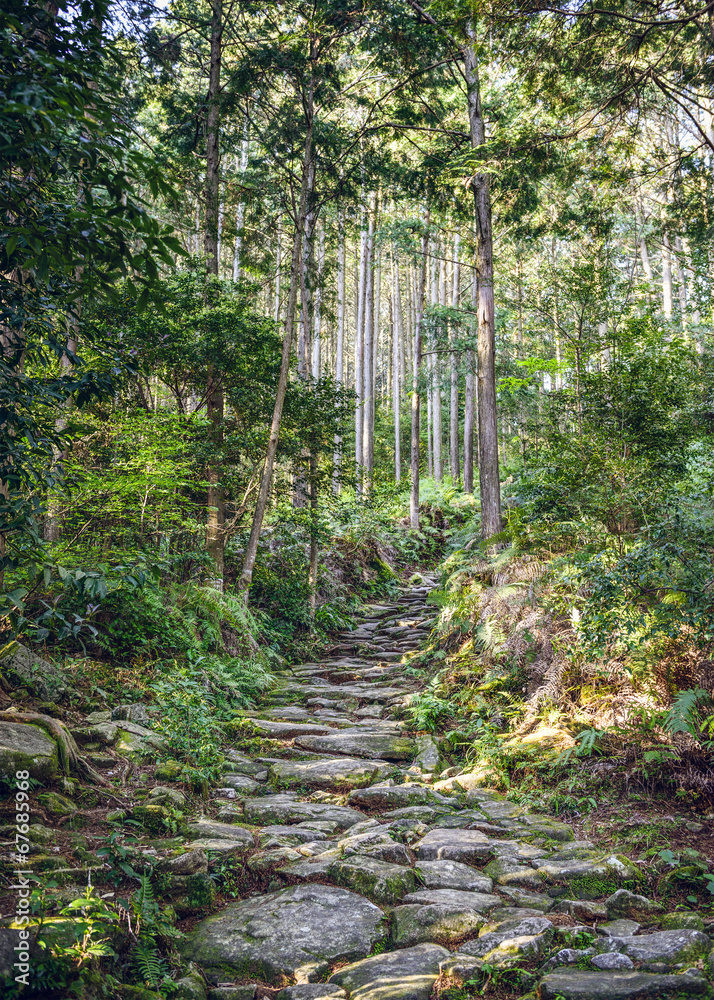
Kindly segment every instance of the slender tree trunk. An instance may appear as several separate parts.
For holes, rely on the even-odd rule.
[[[315,287],[313,317],[312,366],[312,377],[316,380],[320,378],[322,366],[321,351],[321,317],[322,289],[325,254],[325,235],[324,226],[321,225],[319,234],[317,268],[315,279]]]
[[[413,369],[413,382],[411,404],[411,457],[410,523],[413,530],[419,530],[420,441],[420,381],[422,353],[422,326],[426,286],[428,245],[429,237],[428,233],[430,218],[428,207],[425,216],[421,250],[422,258],[420,277],[415,306],[416,312],[414,330]]]
[[[499,470],[497,409],[495,371],[495,320],[491,199],[488,174],[478,173],[472,180],[477,231],[476,267],[478,279],[478,419],[481,515],[481,529],[484,540],[502,531],[501,500]],[[474,28],[470,23],[467,29],[470,42],[463,50],[468,96],[470,130],[472,147],[478,150],[486,140],[481,105]]]
[[[206,154],[204,240],[207,276],[207,294],[210,303],[217,293],[215,282],[218,276],[219,261],[218,257],[220,142],[221,109],[220,104],[220,85],[222,50],[223,20],[222,0],[212,0],[211,11],[209,82],[207,99],[208,109],[206,125]],[[220,461],[212,461],[206,470],[208,480],[206,546],[214,566],[214,577],[210,584],[219,591],[223,591],[225,537],[224,532],[224,499],[220,476]],[[207,400],[207,413],[214,453],[220,454],[223,443],[224,396],[221,376],[211,364],[208,369]]]
[[[662,288],[663,312],[666,319],[672,319],[673,313],[672,261],[671,245],[668,233],[664,231],[663,236],[662,261]]]
[[[338,388],[342,387],[344,380],[344,342],[345,320],[345,242],[344,213],[341,207],[338,212],[337,224],[338,230],[337,267],[337,324],[335,358],[335,380]],[[340,473],[342,437],[338,433],[335,437],[335,447],[333,459],[333,494],[338,495],[340,491]]]
[[[465,382],[464,419],[464,491],[470,494],[474,493],[474,440],[475,406],[476,358],[476,352],[470,348],[467,352],[467,366]],[[472,280],[472,287],[471,306],[473,314],[472,324],[473,334],[477,334],[478,279],[474,268]]]
[[[233,257],[232,270],[232,277],[234,282],[238,282],[240,278],[240,264],[246,204],[242,199],[238,204],[236,211],[236,234]],[[245,116],[240,160],[236,162],[241,182],[247,169],[249,150],[248,115]],[[276,279],[276,311],[279,303],[279,269]],[[280,230],[278,230],[278,247],[280,243]]]
[[[374,336],[375,329],[374,248],[376,215],[377,207],[376,194],[372,194],[369,212],[368,231],[367,240],[363,346],[362,441],[362,463],[365,489],[370,487],[373,470],[374,454],[374,364],[375,343]]]
[[[361,491],[361,486],[363,454],[363,401],[364,337],[366,302],[366,294],[368,259],[368,242],[367,221],[363,194],[363,203],[361,215],[360,250],[359,276],[357,298],[357,320],[355,337],[355,453],[357,489]]]
[[[392,390],[394,425],[395,477],[396,482],[401,482],[401,443],[400,410],[401,386],[400,361],[402,353],[401,305],[400,298],[398,265],[392,249],[392,331]]]
[[[282,232],[282,219],[279,214],[277,222],[277,241],[276,258],[275,291],[274,321],[277,325],[280,320],[280,301],[281,279]]]
[[[311,166],[313,162],[312,138],[313,132],[314,84],[311,80],[307,104],[306,135],[302,168],[301,185],[291,261],[289,294],[286,307],[281,362],[275,401],[265,461],[249,539],[245,552],[241,576],[238,582],[238,590],[247,594],[251,582],[256,559],[260,534],[269,497],[281,426],[283,406],[288,383],[298,293],[301,283],[303,240],[308,201]]]
[[[451,475],[454,483],[458,483],[460,479],[459,430],[459,399],[458,376],[458,356],[454,346],[455,332],[453,323],[450,323],[450,338],[451,344],[450,363],[450,457]],[[455,311],[459,306],[460,268],[459,258],[460,242],[459,235],[456,233],[454,240],[454,252],[452,298],[452,307]]]

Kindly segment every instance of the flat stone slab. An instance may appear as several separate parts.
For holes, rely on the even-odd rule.
[[[333,732],[332,728],[318,724],[312,724],[287,721],[276,721],[264,719],[251,718],[247,719],[258,729],[272,738],[280,740],[288,740],[302,736],[328,734]]]
[[[426,942],[439,943],[446,945],[455,944],[468,935],[475,934],[484,923],[484,917],[475,909],[445,904],[419,905],[415,903],[395,907],[392,911],[391,942],[395,947],[407,947]]]
[[[492,847],[487,837],[481,831],[460,829],[439,828],[431,831],[417,844],[416,849],[419,860],[439,860],[444,859],[461,862],[467,864],[488,859],[492,854]]]
[[[434,982],[439,974],[439,963],[450,954],[445,948],[432,944],[422,944],[414,947],[374,956],[342,968],[330,978],[329,982],[337,984],[347,990],[351,1000],[429,1000]]]
[[[335,823],[335,830],[345,830],[364,820],[364,815],[356,810],[348,807],[324,803],[315,803],[298,801],[293,793],[285,793],[244,800],[243,804],[246,821],[255,825],[300,823],[313,820]]]
[[[381,903],[396,903],[416,888],[416,878],[413,869],[400,865],[392,864],[368,856],[354,855],[349,857],[332,861],[327,872],[330,879],[340,885],[348,887]]]
[[[486,914],[503,903],[497,895],[446,889],[424,889],[412,892],[403,898],[402,903],[411,904],[431,905],[436,904],[460,907],[466,909],[472,909],[479,913]]]
[[[446,859],[430,861],[421,861],[417,864],[416,869],[427,889],[452,889],[490,893],[493,887],[492,879],[473,868],[464,864]]]
[[[410,806],[432,803],[443,804],[447,799],[435,795],[431,789],[424,785],[409,783],[390,787],[382,787],[360,788],[350,793],[349,802],[369,809],[384,809],[393,810]]]
[[[382,761],[341,757],[306,761],[290,760],[275,762],[271,768],[274,779],[282,786],[305,786],[321,788],[344,787],[353,787],[367,784],[371,781],[378,781],[387,776],[392,770],[392,766]]]
[[[656,963],[663,962],[670,965],[687,962],[694,963],[711,949],[711,939],[701,931],[682,929],[664,931],[641,935],[609,937],[598,943],[597,950],[602,952],[613,951],[624,953],[638,963]]]
[[[352,892],[331,886],[308,884],[289,887],[272,893],[231,904],[220,914],[201,921],[179,946],[183,956],[200,964],[211,979],[218,980],[252,975],[271,983],[280,982],[283,976],[315,980],[328,971],[328,963],[363,959],[385,935],[383,913],[378,907]]]
[[[336,753],[374,760],[401,761],[413,759],[417,751],[416,743],[411,739],[379,733],[364,732],[359,730],[344,730],[339,733],[328,736],[308,737],[299,737],[294,744],[300,748],[322,753]]]
[[[660,975],[637,972],[590,971],[573,970],[562,971],[558,970],[545,976],[539,984],[538,993],[540,1000],[623,1000],[671,1000],[675,998],[706,995],[709,988],[706,978],[687,975]]]
[[[223,787],[232,789],[236,794],[236,798],[238,799],[244,796],[254,795],[260,789],[261,785],[256,781],[246,775],[240,774],[226,774],[222,779],[222,783]]]
[[[226,840],[244,844],[246,848],[255,846],[253,833],[239,826],[201,818],[196,822],[189,824],[188,829],[189,834],[196,838],[216,840]]]

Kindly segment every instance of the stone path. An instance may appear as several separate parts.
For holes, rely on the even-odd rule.
[[[254,719],[258,731],[286,743],[286,755],[249,758],[234,750],[226,767],[225,787],[215,801],[218,817],[234,819],[233,824],[201,819],[188,854],[205,871],[205,848],[241,855],[250,871],[269,876],[268,893],[250,895],[199,922],[183,944],[183,955],[199,965],[214,985],[208,1000],[253,1000],[251,977],[283,988],[278,1000],[348,997],[352,1000],[430,1000],[438,978],[441,987],[477,978],[483,969],[524,969],[524,994],[546,1000],[589,1000],[702,996],[710,988],[701,967],[712,946],[698,919],[663,914],[660,907],[638,893],[642,876],[629,859],[604,854],[589,842],[574,842],[572,828],[550,817],[528,813],[498,793],[452,774],[440,780],[439,747],[427,736],[414,737],[393,715],[415,686],[399,660],[426,638],[431,622],[427,585],[406,590],[396,603],[372,606],[360,628],[342,635],[333,659],[299,666]]]

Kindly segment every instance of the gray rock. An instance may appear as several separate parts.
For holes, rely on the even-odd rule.
[[[207,857],[204,851],[200,849],[193,849],[185,852],[177,856],[160,860],[156,865],[156,870],[160,872],[167,872],[172,874],[185,875],[190,875],[202,872],[207,872],[208,868],[208,864]]]
[[[683,929],[656,932],[651,934],[605,938],[598,942],[597,947],[598,951],[620,951],[639,963],[657,963],[661,962],[671,965],[686,962],[693,962],[707,954],[711,946],[710,938],[700,931]]]
[[[542,917],[531,917],[519,922],[507,922],[512,925],[506,929],[507,924],[503,924],[498,931],[482,933],[478,938],[461,945],[461,952],[481,959],[484,963],[499,968],[510,968],[526,960],[531,961],[544,957],[553,939],[554,929],[550,921]]]
[[[307,761],[287,760],[274,763],[271,768],[273,778],[278,785],[283,787],[298,786],[307,786],[321,788],[339,788],[360,786],[387,776],[393,769],[392,765],[381,761],[342,757]]]
[[[664,907],[644,896],[636,894],[624,889],[619,889],[605,900],[605,906],[609,918],[630,917],[635,919],[651,917],[663,912]]]
[[[344,730],[337,734],[327,736],[301,737],[295,740],[295,745],[301,748],[319,753],[342,754],[355,757],[398,762],[412,759],[416,752],[416,745],[413,740],[386,734],[365,732],[359,730]]]
[[[176,997],[179,1000],[207,1000],[206,986],[200,974],[196,971],[192,971],[188,975],[176,980],[173,986],[172,996]]]
[[[674,912],[664,916],[661,921],[661,927],[663,930],[678,929],[691,929],[704,931],[704,922],[702,918],[698,913],[688,912]],[[635,933],[635,930],[628,933]]]
[[[215,840],[226,840],[244,845],[245,849],[255,847],[253,834],[244,828],[231,824],[218,822],[202,817],[197,821],[188,825],[188,832],[196,838]]]
[[[187,803],[184,794],[178,790],[163,786],[155,786],[149,792],[147,798],[148,803],[173,806],[179,809],[184,809]]]
[[[528,908],[545,913],[549,912],[555,907],[555,900],[551,897],[545,894],[532,892],[518,887],[510,886],[501,886],[498,892],[516,907]]]
[[[613,969],[634,969],[634,964],[628,956],[618,953],[604,953],[606,954],[594,955],[591,959],[591,964],[602,970]]]
[[[656,975],[639,972],[593,972],[576,970],[550,972],[539,984],[539,1000],[616,1000],[672,1000],[676,998],[707,995],[709,985],[705,979],[686,975]]]
[[[613,855],[597,860],[547,861],[538,867],[538,873],[546,884],[552,888],[565,887],[570,896],[581,899],[595,899],[602,895],[612,884],[625,879],[636,880],[641,879],[641,874],[637,866],[627,858]]]
[[[150,728],[150,718],[145,705],[141,703],[132,703],[116,706],[111,713],[111,721],[115,721],[124,720],[133,722],[147,728]]]
[[[347,997],[345,990],[335,984],[327,983],[304,983],[285,988],[278,993],[275,1000],[340,1000]]]
[[[320,885],[299,885],[231,904],[220,914],[202,921],[179,945],[184,958],[196,960],[213,977],[254,975],[268,982],[279,982],[283,976],[314,980],[323,974],[333,962],[364,958],[376,943],[384,939],[383,914],[378,907],[357,895],[343,889]]]
[[[136,723],[128,721],[100,723],[87,729],[83,742],[90,742],[95,741],[112,747],[119,754],[140,760],[145,759],[152,759],[156,757],[156,751],[166,746],[166,739],[159,734]]]
[[[364,815],[356,810],[346,807],[323,803],[298,802],[293,792],[245,800],[243,804],[245,821],[257,825],[265,825],[269,823],[289,824],[315,820],[333,822],[337,830],[345,830],[364,820]]]
[[[462,863],[445,859],[432,861],[421,861],[417,863],[416,870],[427,889],[452,889],[490,893],[493,887],[492,879],[473,868]]]
[[[598,924],[597,931],[602,935],[609,937],[625,937],[635,935],[639,930],[641,925],[637,921],[628,920],[624,918]]]
[[[416,878],[412,869],[400,865],[390,864],[368,856],[355,855],[350,857],[336,860],[330,864],[328,871],[329,877],[338,884],[352,889],[381,903],[396,903],[416,888]]]
[[[253,795],[260,790],[260,783],[247,775],[239,774],[228,774],[223,777],[222,782],[225,787],[233,790],[236,794],[237,799]]]
[[[261,847],[285,846],[292,847],[313,841],[325,839],[325,834],[313,829],[306,829],[295,825],[291,826],[285,825],[270,825],[263,828],[258,834],[258,842]]]
[[[531,867],[525,865],[517,859],[502,857],[492,860],[484,869],[485,873],[500,885],[513,886],[536,890],[543,887],[543,877]]]
[[[27,770],[31,777],[39,781],[48,781],[57,775],[59,765],[57,745],[43,729],[35,725],[4,722],[0,722],[0,777],[14,786],[16,771]]]
[[[255,761],[235,749],[230,749],[225,752],[226,760],[223,766],[224,773],[242,774],[253,777],[265,771],[265,766]]]
[[[608,913],[606,907],[602,904],[586,900],[577,900],[563,899],[558,901],[554,907],[554,912],[559,913],[566,913],[577,919],[591,923],[597,920],[606,920]]]
[[[385,827],[376,824],[374,828],[362,831],[339,840],[338,846],[345,856],[356,853],[370,856],[391,863],[401,865],[411,865],[411,860],[404,845],[393,840]]]
[[[420,905],[416,904],[407,904],[393,908],[391,933],[392,943],[398,948],[411,946],[426,942],[434,942],[446,945],[454,944],[468,935],[477,932],[484,922],[484,917],[475,909],[445,904]]]
[[[207,994],[208,1000],[254,1000],[256,991],[256,983],[233,986],[210,988]]]
[[[327,726],[316,724],[307,724],[292,722],[280,722],[262,719],[250,718],[249,721],[263,734],[277,740],[291,740],[297,737],[312,735],[330,734],[334,731]]]
[[[444,859],[461,862],[467,864],[486,859],[492,855],[492,849],[487,837],[483,833],[473,830],[449,829],[439,828],[431,831],[415,846],[419,860],[440,860]]]
[[[374,956],[342,968],[330,978],[329,982],[338,984],[348,991],[351,1000],[430,1000],[433,985],[439,974],[439,964],[450,954],[445,948],[432,944],[422,944],[415,947]]]
[[[398,808],[434,803],[442,804],[447,801],[440,796],[436,796],[434,792],[426,786],[413,783],[388,787],[374,787],[357,789],[350,793],[348,802],[370,809],[383,809],[394,810]]]
[[[476,892],[472,892],[448,889],[422,889],[410,893],[402,899],[404,903],[417,903],[423,905],[441,904],[473,909],[480,913],[485,914],[491,911],[499,905],[501,901],[498,896]]]
[[[30,694],[39,700],[50,702],[62,701],[67,692],[67,687],[63,673],[53,664],[38,657],[25,647],[13,641],[6,647],[0,659],[0,673],[11,685],[25,688]]]
[[[438,747],[434,740],[429,735],[423,735],[416,738],[417,752],[415,763],[420,767],[422,771],[430,773],[438,773],[440,760]]]

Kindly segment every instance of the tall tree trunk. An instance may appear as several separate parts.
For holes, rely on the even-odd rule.
[[[474,439],[475,405],[476,357],[475,351],[471,348],[466,352],[467,364],[465,382],[464,405],[464,465],[463,488],[466,493],[473,494],[474,490]],[[472,287],[471,306],[473,317],[471,323],[474,333],[477,334],[477,325],[478,285],[477,275],[474,268],[472,279]]]
[[[319,234],[317,268],[315,278],[315,286],[313,316],[312,366],[312,377],[316,380],[320,378],[322,366],[321,349],[321,317],[322,289],[325,254],[325,235],[324,226],[321,224]]]
[[[337,323],[335,357],[335,380],[338,388],[342,388],[344,380],[344,342],[345,320],[345,239],[344,212],[341,207],[338,211],[337,225],[338,231],[337,264]],[[340,475],[342,438],[339,434],[335,436],[335,447],[333,459],[333,494],[338,495],[340,491]]]
[[[419,530],[420,443],[420,381],[422,353],[422,327],[426,287],[430,213],[428,207],[425,214],[421,251],[422,262],[415,306],[416,311],[414,329],[413,368],[413,382],[411,404],[411,449],[410,462],[411,466],[410,521],[412,529]]]
[[[209,81],[207,100],[208,110],[206,124],[206,168],[204,194],[205,209],[204,226],[204,248],[207,276],[207,295],[210,302],[217,293],[215,282],[218,276],[219,179],[220,165],[220,87],[223,23],[222,0],[212,0],[211,13]],[[212,461],[206,470],[208,480],[206,546],[214,566],[214,577],[210,584],[219,591],[223,591],[225,537],[224,532],[224,497],[220,477],[220,461]],[[214,451],[220,454],[223,444],[224,395],[221,374],[209,365],[206,399],[210,433]]]
[[[452,479],[455,484],[459,482],[460,478],[459,429],[458,357],[454,345],[455,333],[454,324],[450,322],[450,339],[451,343],[450,362],[450,468]],[[452,307],[455,311],[459,306],[460,270],[459,256],[460,242],[459,235],[456,233],[454,240],[454,251],[452,297]]]
[[[355,457],[357,490],[361,489],[363,453],[363,401],[364,337],[366,302],[366,294],[368,259],[368,239],[366,210],[364,206],[364,191],[362,197],[360,243],[360,255],[357,297],[357,319],[355,335]]]
[[[370,203],[366,255],[366,267],[363,344],[362,443],[362,463],[365,489],[370,487],[373,470],[374,452],[374,360],[375,347],[374,336],[375,327],[374,264],[374,249],[376,214],[377,208],[376,196],[373,192]]]
[[[394,250],[392,250],[391,260],[392,270],[392,372],[392,391],[394,426],[395,482],[401,482],[401,444],[400,411],[401,382],[400,361],[402,354],[401,301],[400,301],[398,264],[395,258]]]
[[[242,241],[246,206],[242,199],[238,204],[236,211],[236,231],[232,267],[232,277],[234,282],[238,282],[240,278]],[[241,181],[247,169],[249,150],[248,114],[245,115],[240,160],[236,159],[236,163]],[[279,263],[276,279],[276,311],[279,300]],[[278,261],[280,254],[280,231],[278,227]]]
[[[274,321],[277,325],[280,319],[280,301],[281,279],[282,232],[282,218],[278,214],[277,225],[277,238],[276,261],[275,286]]]
[[[291,261],[289,294],[286,307],[281,362],[275,401],[265,461],[249,539],[246,547],[241,575],[238,584],[238,590],[247,594],[251,581],[257,554],[259,539],[270,492],[280,432],[285,395],[287,389],[298,293],[301,283],[303,240],[308,201],[311,166],[313,162],[313,147],[314,81],[311,81],[306,108],[306,135],[302,168],[301,185]]]
[[[501,497],[499,471],[497,407],[495,373],[495,319],[493,261],[492,219],[489,178],[487,173],[477,173],[472,180],[477,231],[476,267],[478,278],[478,420],[481,515],[481,531],[484,540],[502,531]],[[474,149],[480,149],[486,140],[480,96],[474,25],[469,23],[467,30],[470,43],[463,48],[466,83],[468,87],[468,102],[471,142]]]
[[[662,288],[663,310],[665,318],[672,319],[673,311],[672,259],[671,246],[668,233],[664,230],[663,237],[662,260]]]

